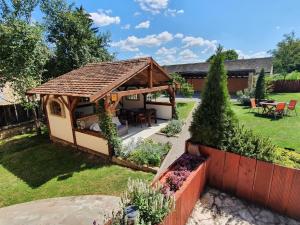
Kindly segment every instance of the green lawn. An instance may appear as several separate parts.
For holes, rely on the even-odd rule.
[[[188,116],[194,107],[196,103],[195,101],[190,101],[192,102],[177,102],[176,105],[178,112],[179,119],[185,120]]]
[[[134,171],[120,166],[112,165],[97,158],[92,157],[86,154],[64,147],[52,144],[48,141],[48,137],[37,137],[33,135],[22,135],[6,141],[0,141],[0,207],[40,199],[62,196],[84,195],[91,194],[120,195],[122,191],[126,188],[128,178],[139,178],[151,181],[154,175],[141,172]]]
[[[300,93],[279,93],[275,94],[271,94],[268,99],[273,99],[279,101],[289,102],[290,99],[294,99],[298,100],[297,111],[299,116],[295,116],[292,112],[292,116],[285,117],[282,119],[275,120],[272,118],[267,117],[263,117],[254,113],[250,113],[248,108],[235,104],[233,108],[239,119],[240,123],[244,124],[246,128],[251,128],[255,133],[266,137],[270,137],[273,143],[283,148],[293,149],[300,152]]]

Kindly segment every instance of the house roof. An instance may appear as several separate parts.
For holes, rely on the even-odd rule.
[[[271,75],[273,71],[272,61],[272,57],[267,57],[265,58],[241,59],[237,60],[231,60],[225,61],[225,67],[228,72],[247,71],[251,72],[254,71],[258,74],[263,67],[266,73],[271,73]],[[209,67],[210,63],[206,62],[203,63],[182,64],[162,66],[164,67],[163,68],[167,70],[168,73],[175,73],[173,72],[182,73],[205,73],[205,74],[209,71]]]
[[[9,84],[10,83],[6,83],[2,89],[0,89],[0,106],[4,105],[8,105],[17,104],[18,102],[16,96],[14,94],[13,90]]]
[[[145,82],[147,82],[147,78],[142,77],[141,75],[148,76],[148,70],[147,69],[152,63],[156,73],[161,73],[165,80],[170,79],[166,72],[151,58],[147,57],[148,58],[142,58],[127,60],[110,62],[92,63],[58,77],[47,82],[38,87],[27,92],[27,94],[48,94],[69,96],[88,97],[95,100],[96,96],[99,98],[109,92],[118,87],[126,82],[131,82],[132,84],[141,85]],[[163,80],[156,80],[156,85],[159,85]],[[135,78],[135,82],[132,81],[136,75],[139,75],[139,79]]]

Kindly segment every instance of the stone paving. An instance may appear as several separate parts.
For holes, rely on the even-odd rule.
[[[118,209],[120,200],[119,197],[98,195],[86,195],[88,196],[65,197],[46,199],[24,203],[2,208],[0,208],[0,225],[93,225],[94,219],[97,223],[97,225],[103,225],[105,217],[111,214],[111,212]]]
[[[187,223],[187,225],[254,225],[300,225],[300,222],[291,219],[280,215],[275,213],[253,204],[244,201],[237,198],[221,192],[211,188],[207,188],[206,192],[197,203],[192,214]]]

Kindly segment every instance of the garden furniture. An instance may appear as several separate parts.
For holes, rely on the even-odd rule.
[[[249,112],[251,112],[257,110],[258,114],[259,113],[259,109],[262,107],[257,106],[256,102],[257,101],[253,98],[250,99],[251,106]]]
[[[282,117],[284,116],[285,109],[286,105],[286,103],[282,102],[276,104],[276,108],[272,111],[273,116],[274,114],[275,119],[276,119],[278,115]]]
[[[297,116],[296,106],[297,102],[297,100],[290,100],[290,101],[287,107],[287,113],[288,115],[290,111],[294,111]]]
[[[140,124],[142,128],[143,123],[146,123],[147,119],[145,114],[143,113],[139,113],[136,117],[136,123],[140,123]]]
[[[271,115],[273,115],[273,111],[274,112],[276,108],[279,103],[283,103],[282,102],[268,101],[264,101],[259,103],[261,105],[263,110],[262,109],[262,114]]]

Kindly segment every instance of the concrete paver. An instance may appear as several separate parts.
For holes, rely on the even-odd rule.
[[[120,200],[118,197],[97,195],[89,195],[85,196],[66,197],[47,199],[24,203],[2,208],[0,208],[0,225],[93,225],[94,220],[100,225],[104,224],[105,215],[110,215],[112,211],[118,209]]]

